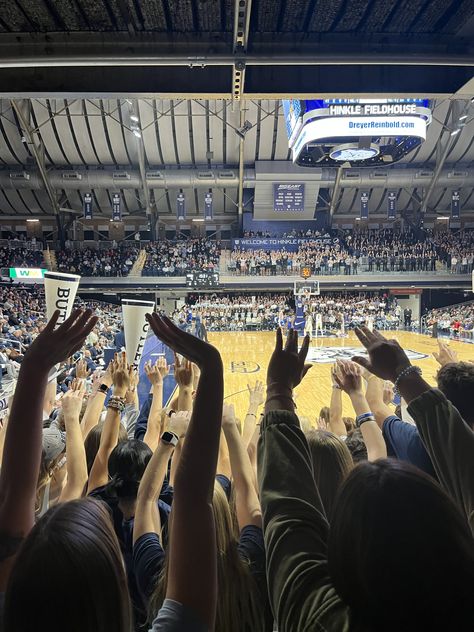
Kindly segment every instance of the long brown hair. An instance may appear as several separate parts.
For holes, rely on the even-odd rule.
[[[474,552],[473,541],[466,517],[435,481],[416,468],[402,461],[386,459],[362,463],[353,469],[340,489],[334,508],[328,545],[329,570],[335,587],[340,596],[350,608],[355,623],[368,630],[416,632],[420,630],[471,630],[474,619]]]
[[[241,558],[238,551],[238,538],[227,498],[220,484],[216,481],[215,485],[212,504],[216,531],[216,541],[218,557],[218,596],[215,632],[254,632],[263,629],[264,609],[259,601],[258,587],[250,571],[249,563]],[[165,598],[168,574],[168,555],[166,555],[165,563],[149,603],[149,621],[154,619]]]
[[[19,553],[11,574],[5,597],[4,624],[6,632],[28,632],[34,629],[46,629],[50,632],[62,632],[65,628],[70,632],[109,632],[131,632],[132,624],[131,610],[126,577],[118,541],[114,531],[109,512],[103,503],[87,498],[57,505],[49,510],[32,529]]]
[[[351,455],[344,442],[332,433],[328,431],[311,429],[306,435],[312,458],[314,479],[318,489],[327,517],[330,518],[337,493],[343,481],[353,467],[353,463]]]

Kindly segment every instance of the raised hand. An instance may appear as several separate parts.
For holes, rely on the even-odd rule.
[[[115,354],[114,360],[110,363],[112,364],[111,371],[114,389],[114,395],[120,396],[124,396],[129,387],[130,382],[129,369],[125,352]]]
[[[391,381],[386,380],[383,384],[383,403],[387,406],[393,402],[394,396],[394,392],[393,385],[389,382]]]
[[[456,352],[450,348],[449,344],[438,339],[439,352],[433,352],[433,356],[440,365],[442,367],[450,363],[454,363],[458,362],[458,357]]]
[[[298,335],[296,331],[292,329],[289,330],[285,347],[283,349],[283,338],[281,329],[278,328],[276,334],[276,342],[274,351],[271,357],[267,372],[267,387],[271,385],[277,385],[291,389],[298,385],[311,367],[311,364],[305,364],[305,361],[309,346],[309,336],[305,336],[302,346],[298,353]]]
[[[182,355],[194,363],[201,369],[211,367],[222,366],[220,355],[216,348],[192,335],[179,329],[171,320],[164,316],[159,316],[156,312],[145,316],[156,336],[177,353]]]
[[[173,412],[169,418],[169,421],[167,426],[167,430],[176,434],[180,438],[184,437],[187,431],[189,424],[191,416],[191,411],[180,411],[178,412]]]
[[[62,408],[65,418],[70,418],[79,419],[85,392],[85,384],[83,380],[79,379],[74,379],[71,384],[71,388],[65,394],[62,399]]]
[[[381,379],[387,379],[394,382],[402,371],[411,365],[410,361],[402,348],[396,340],[388,340],[377,331],[371,332],[367,327],[363,326],[354,330],[362,345],[367,349],[369,357],[368,359],[361,356],[356,356],[351,359]]]
[[[264,387],[261,381],[257,380],[253,388],[249,383],[247,386],[249,393],[249,404],[252,408],[252,406],[257,407],[264,403]]]
[[[181,360],[175,352],[175,366],[174,373],[175,379],[179,387],[184,388],[191,388],[193,384],[193,375],[192,364],[188,359]]]
[[[90,372],[88,369],[87,363],[85,359],[79,359],[76,364],[76,377],[79,379],[85,379],[89,376]]]
[[[136,389],[137,386],[139,381],[139,377],[137,368],[132,365],[131,364],[128,368],[129,374],[129,385],[128,390],[132,392]]]
[[[49,371],[54,366],[71,356],[82,347],[86,338],[97,323],[98,318],[92,315],[92,310],[73,310],[70,317],[55,330],[60,313],[58,309],[50,320],[28,349],[23,362],[34,363],[38,369]]]
[[[336,370],[334,373],[334,379],[338,386],[345,392],[350,395],[357,392],[362,392],[362,386],[361,367],[354,362],[338,360]]]

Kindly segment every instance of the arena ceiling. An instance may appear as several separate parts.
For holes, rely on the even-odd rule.
[[[4,215],[53,214],[63,208],[81,210],[83,193],[92,190],[95,210],[109,217],[113,192],[121,193],[125,213],[142,216],[148,209],[163,217],[175,215],[175,192],[180,189],[185,192],[189,214],[203,215],[203,190],[213,190],[215,213],[230,219],[244,208],[243,188],[253,188],[256,161],[288,161],[289,155],[280,98],[284,96],[370,96],[377,95],[424,96],[432,98],[434,118],[423,146],[386,171],[398,171],[397,187],[373,172],[361,174],[372,198],[371,208],[382,208],[389,188],[398,192],[398,208],[408,210],[421,205],[443,212],[449,207],[452,185],[460,188],[462,209],[474,209],[473,79],[474,12],[471,0],[195,0],[14,0],[5,5],[0,16],[0,158],[0,212]],[[333,213],[356,213],[360,188],[344,177],[337,187],[335,173],[330,172],[314,208],[330,207]],[[458,135],[451,136],[465,110],[468,114]],[[240,131],[247,120],[252,126],[244,135]],[[308,181],[314,177],[314,170],[307,170]]]

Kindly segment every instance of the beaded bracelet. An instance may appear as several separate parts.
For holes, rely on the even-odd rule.
[[[422,372],[421,367],[410,365],[399,373],[394,383],[394,394],[400,394],[398,386],[400,381],[412,373],[416,373],[421,376]]]
[[[120,412],[123,412],[125,409],[125,404],[124,399],[120,398],[113,397],[108,401],[107,408],[111,408]]]

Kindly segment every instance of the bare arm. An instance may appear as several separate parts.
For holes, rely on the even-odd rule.
[[[112,384],[111,369],[111,363],[104,374],[93,374],[93,388],[91,396],[89,398],[85,412],[81,421],[81,427],[83,439],[87,437],[92,428],[96,426],[99,422],[100,417],[104,404],[106,396],[106,392],[103,392],[98,388],[103,384],[109,388]]]
[[[56,364],[64,360],[81,347],[85,338],[98,321],[95,317],[91,318],[91,311],[77,310],[54,332],[59,315],[57,310],[43,331],[35,340],[27,352],[21,366],[5,438],[4,455],[0,477],[0,531],[3,535],[6,550],[0,560],[0,590],[5,591],[12,564],[12,558],[15,554],[20,540],[26,536],[34,524],[34,512],[36,496],[36,489],[42,450],[42,428],[43,406],[49,370]]]
[[[192,410],[193,400],[192,401],[193,391],[193,371],[191,362],[187,359],[181,360],[175,353],[175,378],[178,385],[178,406],[177,404],[178,411],[188,411]]]
[[[160,441],[147,467],[139,488],[134,523],[133,544],[145,533],[155,533],[161,538],[161,524],[159,511],[157,503],[167,470],[169,460],[173,457],[175,447]],[[188,412],[184,412],[173,415],[168,426],[168,431],[174,433],[179,439],[178,446],[182,443],[182,439],[185,435],[190,416]]]
[[[99,448],[90,473],[87,494],[96,489],[106,484],[108,480],[108,471],[107,469],[109,456],[117,444],[119,432],[120,418],[120,411],[111,406],[109,402],[100,441]],[[114,385],[113,396],[124,400],[128,385],[129,376],[126,361],[126,355],[124,352],[116,356],[118,357],[113,361],[112,374]]]
[[[359,366],[353,362],[343,361],[338,361],[338,370],[336,374],[336,379],[339,385],[350,397],[355,412],[357,416],[370,412],[369,406],[362,389],[362,384],[361,371]],[[367,450],[369,461],[373,461],[379,458],[386,458],[387,454],[385,441],[384,441],[381,430],[375,421],[369,420],[361,424],[360,428]]]
[[[169,372],[168,366],[164,357],[160,357],[154,365],[148,362],[145,366],[145,372],[152,385],[152,402],[148,418],[146,431],[143,440],[152,450],[156,449],[161,431],[161,415],[163,404],[163,383],[164,379]]]
[[[244,420],[242,436],[243,438],[244,445],[248,446],[255,432],[256,426],[259,416],[258,410],[260,405],[264,404],[264,390],[263,383],[258,380],[253,388],[248,383],[247,387],[249,392],[249,404],[247,413]]]
[[[332,388],[330,405],[329,426],[329,430],[334,434],[339,437],[347,435],[347,431],[342,419],[342,391],[335,379],[336,367],[332,365],[331,370],[331,374]]]
[[[252,468],[243,440],[236,425],[234,409],[233,405],[224,405],[223,416],[223,428],[229,451],[230,460],[235,492],[236,508],[237,519],[240,529],[248,525],[254,525],[262,528],[262,515],[259,501],[255,486]]]
[[[66,430],[66,460],[67,478],[66,483],[59,497],[59,502],[64,502],[79,498],[83,495],[88,476],[87,465],[84,443],[79,421],[80,412],[85,391],[84,384],[79,380],[74,380],[71,390],[67,392],[62,401],[62,405]]]
[[[392,409],[384,402],[383,393],[383,381],[376,376],[366,371],[364,377],[367,382],[366,397],[370,410],[374,413],[376,421],[379,427],[382,428],[384,421],[393,414]]]
[[[182,452],[182,456],[174,479],[173,517],[171,524],[169,555],[169,573],[166,597],[177,601],[193,610],[202,622],[212,630],[214,626],[217,597],[217,574],[215,528],[211,504],[216,470],[221,424],[223,397],[223,370],[220,355],[214,347],[177,328],[169,319],[154,314],[147,317],[155,334],[178,353],[185,355],[199,366],[201,373],[194,403],[194,408]]]

